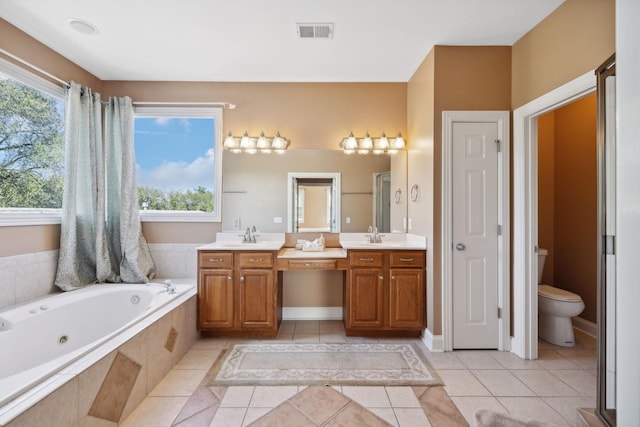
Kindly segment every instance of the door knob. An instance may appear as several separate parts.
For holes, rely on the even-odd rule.
[[[459,251],[463,251],[467,248],[466,247],[464,244],[460,243],[457,243],[459,244],[456,244],[456,249]]]

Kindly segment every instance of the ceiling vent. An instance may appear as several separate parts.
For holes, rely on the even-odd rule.
[[[297,32],[298,38],[303,39],[333,39],[333,23],[296,23],[297,28]]]

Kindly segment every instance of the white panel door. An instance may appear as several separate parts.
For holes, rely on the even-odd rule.
[[[458,349],[498,348],[499,339],[498,318],[498,146],[496,142],[498,138],[498,123],[454,123],[452,135],[452,186],[453,190],[452,205],[452,221],[453,253],[452,257],[453,305],[453,348]]]

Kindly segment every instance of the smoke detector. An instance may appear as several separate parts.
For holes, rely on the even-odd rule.
[[[333,23],[297,23],[297,35],[299,39],[333,39]]]

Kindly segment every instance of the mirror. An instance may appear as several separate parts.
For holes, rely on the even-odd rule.
[[[377,225],[380,232],[384,232],[380,221],[388,221],[389,232],[405,233],[404,223],[407,216],[406,151],[390,155],[345,155],[341,150],[289,150],[283,154],[242,154],[225,151],[223,157],[222,231],[239,231],[255,225],[258,230],[266,232],[287,232],[289,215],[288,200],[289,186],[287,181],[289,173],[331,173],[340,175],[340,185],[334,194],[339,196],[340,208],[336,212],[336,229],[340,232],[366,232],[370,225]],[[386,177],[376,178],[381,174],[387,174]]]
[[[340,173],[302,172],[289,172],[287,182],[288,195],[287,200],[287,232],[329,232],[340,233],[340,220]]]

